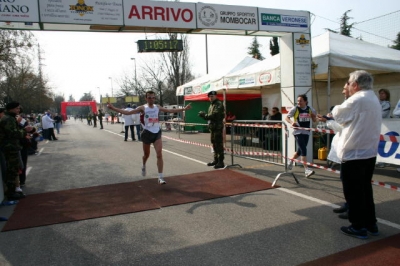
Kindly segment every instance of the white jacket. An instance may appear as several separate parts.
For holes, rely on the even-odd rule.
[[[339,137],[337,145],[337,152],[338,158],[342,161],[365,159],[376,157],[377,155],[381,129],[382,119],[382,115],[381,106],[378,99],[372,90],[363,90],[357,92],[340,105],[335,107],[332,112],[332,114],[336,122],[343,127],[342,131]]]
[[[127,126],[134,125],[134,122],[132,118],[132,115],[122,115],[122,116],[124,119],[124,125]],[[129,111],[133,110],[132,108],[128,107],[129,108],[125,108],[124,110]]]
[[[134,125],[140,125],[140,114],[138,113],[136,114],[132,114],[133,124]]]
[[[400,99],[396,105],[395,109],[393,111],[393,116],[397,118],[400,118]]]
[[[54,128],[54,122],[56,122],[47,115],[44,115],[42,118],[42,128],[45,129]]]
[[[333,137],[331,144],[330,150],[327,158],[331,161],[337,163],[341,163],[341,160],[338,158],[337,153],[338,140],[339,140],[342,129],[341,125],[340,125],[334,120],[327,120],[326,123],[327,127],[335,131],[335,135]]]

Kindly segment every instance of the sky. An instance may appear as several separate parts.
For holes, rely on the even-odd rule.
[[[42,52],[42,70],[55,94],[64,96],[66,100],[72,95],[77,100],[90,91],[98,102],[101,95],[116,93],[119,89],[119,84],[124,76],[130,75],[134,77],[136,67],[136,74],[140,78],[141,69],[148,60],[159,57],[156,53],[137,53],[137,40],[150,39],[156,39],[155,34],[131,33],[54,32],[46,31],[35,31],[34,34],[40,45]],[[348,15],[352,18],[350,22],[360,22],[400,10],[400,2],[396,0],[363,0],[341,0],[331,1],[305,0],[301,1],[285,0],[274,1],[260,0],[210,0],[205,3],[245,6],[294,10],[303,10],[311,12],[311,33],[313,37],[324,33],[326,28],[338,30],[340,18],[346,10],[352,10]],[[239,63],[247,54],[247,49],[252,41],[252,37],[207,35],[208,59],[206,61],[206,43],[204,35],[189,35],[190,55],[189,62],[192,67],[192,72],[197,78],[206,74],[206,64],[208,60],[208,73],[213,74],[227,72]],[[269,57],[269,37],[258,37],[258,42],[262,44],[261,52],[264,57]],[[199,1],[181,0],[181,2],[197,2]]]

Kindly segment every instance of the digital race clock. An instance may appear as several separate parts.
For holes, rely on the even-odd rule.
[[[144,52],[175,52],[182,51],[183,49],[183,45],[182,40],[139,40],[137,41],[138,47],[138,51],[139,53]]]

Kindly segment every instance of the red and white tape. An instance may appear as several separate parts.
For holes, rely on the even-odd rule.
[[[386,184],[382,182],[375,181],[371,181],[373,185],[375,185],[390,189],[400,192],[400,187],[397,187],[392,185]]]
[[[225,151],[232,153],[236,155],[242,155],[263,156],[270,156],[281,157],[285,158],[284,156],[275,153],[255,152],[240,152],[232,151],[231,149],[225,148]],[[168,136],[162,135],[162,137],[171,140],[179,142],[198,146],[210,148],[212,147],[211,145],[190,141],[173,138]],[[380,182],[375,181],[371,181],[372,184],[400,192],[400,188],[395,186],[390,185]],[[340,174],[340,171],[327,167],[307,162],[306,164],[313,167],[335,173]],[[295,162],[301,163],[303,164],[304,162],[296,159],[292,159],[288,158],[288,160],[291,160]]]

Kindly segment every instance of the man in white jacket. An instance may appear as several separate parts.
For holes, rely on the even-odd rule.
[[[341,227],[341,231],[347,235],[362,239],[368,238],[368,234],[373,235],[379,235],[376,217],[372,186],[371,182],[374,172],[382,122],[382,113],[380,103],[373,90],[373,77],[368,72],[361,70],[350,73],[348,82],[344,86],[348,89],[351,97],[339,106],[337,106],[333,109],[332,114],[335,121],[343,127],[337,143],[337,153],[338,157],[341,161],[341,173],[344,195],[349,207],[349,220],[352,225]]]
[[[138,140],[139,141],[141,141],[141,129],[140,114],[136,113],[138,114],[134,114],[130,115],[132,116],[134,128],[136,128],[136,132]],[[133,105],[132,108],[135,109],[138,107],[135,105]]]
[[[323,116],[319,114],[317,115],[317,119],[322,122],[325,122],[328,128],[333,130],[335,133],[332,140],[329,153],[328,156],[328,160],[329,160],[335,163],[340,164],[341,162],[337,155],[337,144],[342,130],[342,126],[336,122],[333,118],[331,113],[330,113],[326,115],[328,116]],[[348,219],[348,205],[346,201],[345,204],[342,206],[338,208],[333,209],[333,212],[338,213],[339,213],[338,217],[344,219]],[[349,92],[349,90],[347,86],[345,86],[342,91],[343,96],[344,94],[344,99],[346,100],[350,97]]]
[[[49,141],[54,140],[59,140],[55,137],[54,130],[54,123],[55,121],[49,116],[51,115],[50,112],[45,112],[45,115],[43,115],[42,120],[42,127],[44,132],[46,132],[46,137]]]
[[[124,141],[127,141],[128,137],[128,131],[130,128],[131,134],[132,141],[136,141],[133,128],[134,123],[132,115],[126,115],[122,114],[122,115],[124,119],[125,133],[125,137]],[[133,110],[130,104],[128,104],[126,108],[123,110],[129,111]]]

